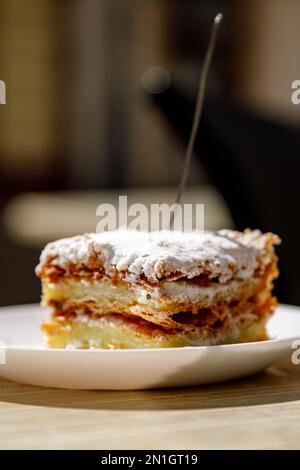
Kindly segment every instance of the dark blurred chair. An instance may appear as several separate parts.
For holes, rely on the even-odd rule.
[[[300,188],[300,131],[254,116],[229,104],[208,101],[205,107],[196,143],[195,154],[207,171],[212,181],[222,194],[228,205],[237,229],[252,228],[259,228],[263,231],[273,231],[281,236],[282,244],[279,249],[281,277],[277,284],[277,294],[281,302],[300,304],[300,289],[298,285],[300,281],[300,222],[299,218]],[[186,97],[171,86],[167,91],[154,97],[154,101],[166,117],[177,134],[185,145],[189,135],[195,103],[194,99]]]

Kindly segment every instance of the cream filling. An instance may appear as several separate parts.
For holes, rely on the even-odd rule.
[[[110,308],[122,307],[133,311],[137,308],[141,308],[148,312],[167,311],[173,306],[186,304],[196,305],[200,303],[205,307],[220,301],[236,299],[247,290],[252,291],[256,286],[259,281],[256,279],[245,281],[231,281],[226,284],[214,284],[213,286],[203,287],[184,281],[165,282],[158,286],[153,287],[134,284],[130,285],[125,283],[114,284],[108,280],[95,281],[91,281],[84,279],[78,281],[71,279],[66,281],[61,281],[58,283],[44,283],[43,289],[44,295],[44,300],[46,304],[50,301],[67,302],[92,302],[100,306],[106,306]]]

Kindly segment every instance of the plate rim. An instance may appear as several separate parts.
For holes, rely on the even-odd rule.
[[[5,351],[20,351],[33,352],[48,353],[52,354],[60,352],[75,354],[121,354],[141,352],[149,354],[158,353],[165,353],[173,351],[180,351],[186,353],[187,351],[220,350],[231,350],[237,348],[252,348],[263,345],[269,347],[275,344],[280,344],[288,342],[292,342],[300,338],[300,332],[299,335],[278,339],[275,338],[261,341],[234,343],[215,345],[189,346],[166,348],[144,348],[110,349],[72,349],[56,348],[15,346],[8,346],[4,345],[1,349]],[[19,308],[34,308],[47,309],[47,307],[43,307],[36,303],[29,303],[27,304],[20,304],[16,305],[0,306],[0,316],[6,313],[3,310]],[[300,314],[300,306],[279,303],[276,308],[285,308],[289,310],[299,310],[299,316]],[[26,315],[26,311],[22,313]],[[295,314],[295,312],[291,312],[290,313]]]

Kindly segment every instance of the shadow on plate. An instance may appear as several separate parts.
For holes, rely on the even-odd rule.
[[[51,389],[18,384],[0,379],[0,402],[24,404],[34,406],[80,409],[119,410],[127,411],[134,410],[168,410],[207,409],[271,404],[295,401],[300,398],[300,366],[293,366],[289,359],[272,366],[263,373],[249,377],[228,382],[187,388],[161,389],[138,391],[79,391]]]

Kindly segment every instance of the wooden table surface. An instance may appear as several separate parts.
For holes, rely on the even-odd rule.
[[[6,449],[177,449],[216,449],[241,449],[283,449],[300,448],[300,366],[292,366],[289,360],[285,360],[262,374],[235,381],[207,386],[176,389],[145,391],[69,391],[28,386],[0,380],[0,449]]]

